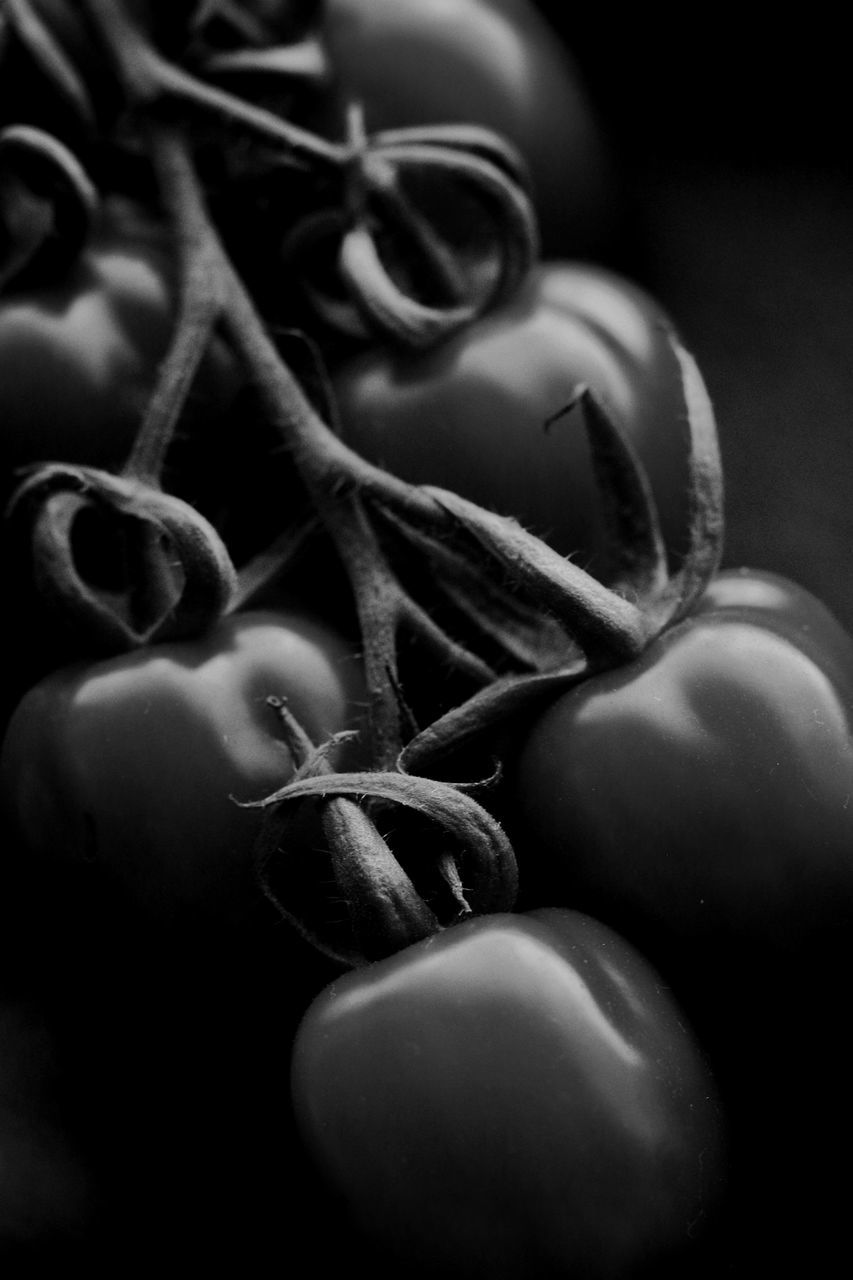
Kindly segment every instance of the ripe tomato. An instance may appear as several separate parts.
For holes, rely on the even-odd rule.
[[[352,447],[410,482],[436,484],[518,519],[564,554],[578,555],[585,568],[592,564],[601,539],[599,511],[580,408],[563,413],[584,386],[594,391],[631,438],[651,477],[669,546],[678,551],[686,534],[686,444],[683,434],[686,411],[679,368],[667,334],[669,321],[656,301],[633,283],[599,267],[567,262],[541,263],[512,301],[430,352],[415,353],[373,348],[338,367],[334,381],[342,436]]]
[[[464,923],[333,982],[309,1007],[296,1038],[291,1076],[295,1113],[310,1152],[365,1234],[417,1275],[464,1277],[625,1276],[690,1252],[712,1207],[721,1181],[722,1125],[712,1078],[687,1027],[656,974],[618,935],[588,916],[546,909],[528,914],[486,916]]]
[[[0,368],[7,371],[0,384],[0,470],[4,475],[16,467],[36,461],[66,461],[108,467],[122,464],[132,443],[172,331],[174,311],[174,261],[167,231],[125,200],[107,200],[90,245],[64,276],[36,288],[0,295]],[[238,385],[237,366],[220,344],[215,344],[189,396],[190,413],[219,414],[233,401]]]
[[[545,251],[550,255],[587,252],[605,242],[614,229],[615,180],[606,142],[579,70],[568,51],[527,0],[328,0],[322,30],[343,96],[359,100],[364,106],[368,131],[432,123],[475,123],[492,129],[514,142],[529,166]]]
[[[560,894],[591,909],[607,909],[609,918],[687,941],[716,937],[723,919],[728,934],[759,941],[778,950],[792,950],[853,908],[853,807],[848,803],[853,790],[853,640],[820,602],[803,589],[773,574],[727,571],[712,584],[698,609],[655,641],[639,660],[588,680],[562,696],[537,720],[520,746],[514,790],[524,824],[530,824],[533,848],[541,844]]]
[[[252,881],[251,849],[261,816],[235,802],[261,798],[286,782],[293,766],[275,714],[265,701],[271,694],[285,699],[312,738],[319,740],[356,724],[362,690],[359,665],[348,645],[327,627],[296,610],[233,614],[198,641],[153,645],[116,659],[64,668],[43,679],[25,695],[11,716],[0,755],[1,797],[12,829],[30,855],[55,864],[91,864],[130,901],[168,917],[190,912],[205,918],[241,905]]]

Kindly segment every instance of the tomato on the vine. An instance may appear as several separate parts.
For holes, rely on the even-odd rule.
[[[697,609],[654,641],[638,660],[587,680],[558,698],[520,743],[512,792],[534,848],[542,848],[551,890],[637,930],[690,943],[716,936],[723,920],[728,934],[787,951],[853,917],[853,738],[853,640],[819,600],[795,584],[769,573],[728,570],[715,577]]]
[[[656,300],[631,281],[599,267],[573,262],[540,263],[512,300],[426,353],[372,346],[335,370],[334,384],[342,437],[356,450],[410,482],[439,485],[518,520],[560,551],[596,568],[596,552],[601,550],[601,506],[591,469],[580,392],[589,388],[630,438],[650,477],[667,543],[677,553],[686,539],[686,409],[680,370],[668,336],[670,321]]]
[[[295,1113],[310,1153],[364,1235],[409,1272],[457,1277],[622,1276],[689,1256],[701,1240],[722,1182],[724,1130],[713,1080],[695,1040],[654,970],[624,940],[598,921],[571,911],[544,911],[476,917],[334,981],[310,1006],[296,1036],[292,1073]]]
[[[0,466],[6,478],[13,468],[40,461],[66,461],[113,468],[123,463],[133,442],[174,327],[176,270],[174,245],[166,228],[127,200],[107,198],[90,242],[62,277],[0,294],[0,366],[6,372],[0,384]],[[240,380],[235,362],[219,341],[214,343],[189,394],[188,413],[219,416],[235,398]]]
[[[368,131],[435,123],[474,123],[493,129],[515,144],[529,167],[544,246],[548,253],[585,253],[604,243],[614,228],[616,178],[607,143],[580,71],[568,51],[528,0],[327,0],[322,31],[342,96],[362,103]]]
[[[286,783],[294,765],[268,697],[284,698],[311,738],[318,742],[358,724],[363,695],[360,665],[352,647],[331,628],[296,609],[234,613],[197,640],[155,644],[93,664],[83,662],[51,673],[25,694],[11,716],[0,755],[2,802],[11,826],[27,853],[56,866],[89,864],[132,903],[166,918],[188,912],[210,917],[240,907],[253,882],[252,848],[261,813],[240,804],[261,798]]]

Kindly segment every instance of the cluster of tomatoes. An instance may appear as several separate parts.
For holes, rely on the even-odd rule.
[[[108,1274],[145,1274],[162,1256],[259,1275],[276,1251],[318,1268],[473,1278],[723,1276],[833,1257],[845,1187],[831,1154],[852,1134],[843,1039],[853,891],[853,641],[818,599],[776,574],[722,566],[723,486],[713,415],[697,365],[655,297],[598,262],[618,181],[571,55],[528,0],[0,0],[0,471],[7,658],[1,704],[3,987],[0,996],[0,1259],[22,1267],[79,1260]]]

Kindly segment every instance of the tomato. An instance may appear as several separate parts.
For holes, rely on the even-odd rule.
[[[602,915],[655,962],[708,1048],[730,1114],[738,1183],[737,1210],[754,1262],[767,1260],[766,1215],[786,1225],[771,1241],[779,1260],[831,1258],[842,1214],[830,1150],[853,1139],[853,1117],[846,1074],[846,1019],[841,1018],[853,954],[853,639],[812,593],[775,574],[731,569],[719,574],[694,612],[665,632],[635,662],[591,678],[558,698],[519,740],[509,766],[509,827],[519,859],[522,902],[558,904]]]
[[[351,359],[335,371],[334,384],[341,434],[353,448],[409,481],[439,485],[519,520],[565,554],[577,554],[585,568],[592,564],[601,541],[600,507],[591,473],[581,406],[566,412],[584,386],[593,390],[632,440],[650,475],[668,542],[676,550],[684,543],[686,527],[686,410],[679,367],[667,335],[669,321],[657,302],[632,282],[599,267],[567,262],[540,263],[513,300],[426,354],[374,348]]]
[[[10,826],[30,855],[54,865],[92,866],[128,900],[166,918],[190,914],[215,916],[243,905],[253,884],[251,852],[261,815],[236,803],[261,798],[286,782],[293,766],[268,696],[284,698],[309,735],[317,741],[356,724],[362,691],[359,665],[349,645],[323,624],[294,609],[232,614],[197,641],[152,645],[119,658],[61,668],[27,692],[11,716],[0,755],[0,787]]]
[[[700,607],[650,645],[639,660],[583,682],[552,704],[520,745],[514,789],[523,819],[553,865],[555,879],[590,906],[606,904],[611,917],[641,916],[650,928],[689,939],[714,937],[723,918],[729,931],[780,948],[793,948],[853,907],[853,810],[848,802],[853,791],[853,641],[825,607],[805,590],[774,575],[728,571],[713,582]]]
[[[616,208],[614,167],[595,110],[572,55],[527,0],[328,0],[322,32],[344,97],[359,100],[364,106],[366,127],[371,131],[421,124],[466,122],[486,126],[508,138],[519,150],[529,166],[545,251],[549,254],[591,252],[613,234]]]
[[[174,252],[166,229],[126,201],[107,200],[91,243],[64,276],[34,288],[0,295],[0,368],[7,371],[0,385],[0,468],[4,473],[29,462],[56,460],[108,467],[120,465],[129,451],[153,388],[157,369],[167,349],[174,321]],[[189,394],[188,410],[193,415],[220,416],[235,397],[239,381],[235,362],[217,342]]]
[[[544,910],[523,915],[500,914],[473,919],[335,981],[312,1003],[297,1034],[291,1075],[295,1112],[309,1149],[362,1228],[418,1275],[525,1277],[550,1275],[623,1276],[689,1250],[712,1206],[721,1181],[722,1125],[711,1075],[670,997],[644,959],[607,927],[576,912]]]

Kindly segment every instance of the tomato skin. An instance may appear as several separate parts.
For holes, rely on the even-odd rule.
[[[476,123],[492,129],[514,142],[529,166],[545,252],[549,255],[568,252],[584,254],[614,234],[616,180],[608,146],[580,72],[567,47],[560,42],[533,6],[521,0],[328,0],[322,31],[343,96],[362,102],[368,131],[432,123]]]
[[[590,910],[606,902],[610,918],[691,943],[716,936],[724,919],[728,934],[789,954],[833,923],[853,920],[853,809],[848,802],[853,791],[853,640],[820,602],[803,589],[775,574],[729,571],[719,575],[695,612],[652,644],[639,661],[588,680],[560,698],[537,721],[519,749],[513,789],[523,825],[554,868],[550,889]]]
[[[187,910],[213,916],[241,900],[251,879],[251,848],[261,815],[234,802],[259,799],[285,783],[293,767],[274,710],[265,703],[270,695],[286,698],[293,713],[315,740],[356,725],[362,689],[360,668],[349,646],[327,627],[294,609],[231,615],[198,640],[152,646],[118,658],[64,668],[46,677],[25,695],[10,718],[0,757],[0,785],[10,826],[30,853],[54,863],[84,865],[89,861],[144,909],[167,917]]]
[[[586,568],[601,545],[600,505],[593,483],[581,410],[562,413],[584,385],[595,391],[632,440],[649,471],[667,540],[677,550],[685,539],[686,445],[683,436],[686,411],[679,369],[665,330],[668,320],[656,301],[633,283],[600,267],[571,262],[540,263],[512,301],[429,353],[408,353],[376,348],[354,357],[336,370],[334,380],[342,437],[355,449],[410,482],[437,484],[520,520],[564,554],[577,554]]]
[[[0,466],[5,473],[30,462],[58,460],[113,468],[123,463],[135,437],[174,326],[174,252],[166,229],[125,200],[108,199],[91,242],[74,265],[59,279],[19,292],[11,290],[0,296],[0,367],[14,372],[0,385]],[[240,380],[235,362],[217,341],[189,394],[188,413],[219,416],[235,397]]]
[[[418,1274],[498,1278],[548,1275],[621,1276],[687,1247],[692,1224],[711,1210],[721,1170],[722,1127],[711,1076],[669,996],[643,958],[607,927],[576,912],[545,910],[522,915],[495,915],[471,920],[332,983],[311,1005],[297,1034],[291,1071],[295,1113],[313,1156],[367,1234]]]

